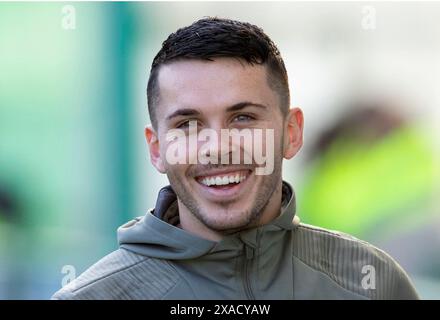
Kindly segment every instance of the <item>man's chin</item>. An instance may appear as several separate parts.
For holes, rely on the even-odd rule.
[[[250,209],[240,209],[226,208],[219,206],[209,206],[204,209],[199,210],[197,218],[206,226],[210,229],[216,231],[224,233],[232,233],[244,229],[248,228],[255,224],[255,218],[257,217],[252,217]]]

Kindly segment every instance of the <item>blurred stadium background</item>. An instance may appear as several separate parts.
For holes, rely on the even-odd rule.
[[[77,274],[117,247],[115,228],[133,217],[141,215],[154,204],[157,192],[168,181],[150,167],[142,130],[148,122],[145,88],[152,59],[169,33],[203,16],[218,16],[244,20],[261,26],[279,46],[289,72],[293,105],[302,107],[305,114],[305,144],[299,156],[284,164],[284,176],[296,189],[299,215],[303,222],[351,233],[380,247],[389,253],[409,272],[422,298],[440,298],[440,202],[439,173],[440,127],[440,3],[300,3],[165,2],[161,3],[73,3],[66,10],[65,3],[0,3],[0,299],[48,299],[67,276],[65,266],[72,266]],[[75,29],[66,29],[62,19],[74,8]]]

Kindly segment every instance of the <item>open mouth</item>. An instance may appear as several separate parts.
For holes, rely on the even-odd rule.
[[[252,172],[251,170],[238,170],[234,171],[209,175],[197,176],[195,179],[202,188],[208,192],[216,196],[231,196],[238,193],[241,188],[245,185]]]
[[[239,172],[232,173],[210,176],[200,177],[199,176],[197,180],[204,185],[210,187],[229,186],[227,185],[234,184],[238,184],[242,182],[246,179],[250,172],[246,171],[241,171]]]

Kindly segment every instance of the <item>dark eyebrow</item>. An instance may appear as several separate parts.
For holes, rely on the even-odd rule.
[[[244,101],[246,102],[241,102],[233,105],[227,108],[227,111],[230,112],[237,111],[245,108],[246,107],[256,107],[264,109],[268,109],[267,106],[261,104]]]
[[[185,108],[183,109],[179,109],[169,115],[168,115],[166,119],[169,120],[175,117],[180,116],[185,116],[200,115],[200,112],[195,109],[189,108]]]

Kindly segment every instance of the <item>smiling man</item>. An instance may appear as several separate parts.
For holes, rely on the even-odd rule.
[[[119,249],[101,260],[54,295],[53,299],[418,299],[417,294],[406,274],[392,258],[382,251],[351,236],[299,223],[295,210],[295,197],[292,187],[282,179],[282,160],[294,157],[303,145],[303,114],[299,108],[291,108],[287,73],[279,51],[267,35],[259,28],[251,24],[225,19],[205,18],[170,35],[154,59],[148,84],[148,105],[152,126],[145,129],[152,164],[159,172],[167,175],[170,185],[160,190],[155,208],[118,229]]]

